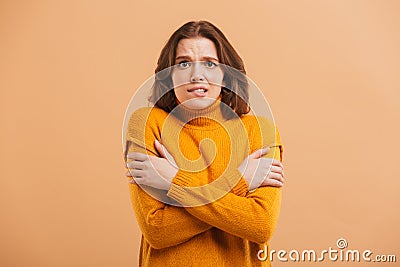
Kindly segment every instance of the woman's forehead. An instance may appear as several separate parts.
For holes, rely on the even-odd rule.
[[[214,42],[209,39],[202,37],[198,37],[194,38],[189,38],[181,39],[178,43],[176,50],[176,59],[185,57],[190,58],[198,58],[196,57],[213,58],[218,59],[217,51]]]

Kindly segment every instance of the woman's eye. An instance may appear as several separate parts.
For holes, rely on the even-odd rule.
[[[190,67],[190,62],[186,61],[185,61],[178,63],[179,68],[183,68],[182,69]]]
[[[218,66],[217,64],[211,61],[206,61],[205,63],[206,67],[210,68],[214,68]]]

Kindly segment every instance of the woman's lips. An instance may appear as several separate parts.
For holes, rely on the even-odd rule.
[[[190,88],[192,89],[187,90],[188,92],[193,94],[198,97],[202,97],[206,96],[206,94],[208,90],[206,88],[202,87],[193,87],[195,88]]]

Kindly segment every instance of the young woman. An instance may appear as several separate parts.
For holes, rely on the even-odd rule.
[[[248,85],[242,60],[222,32],[208,21],[193,21],[185,24],[172,34],[160,55],[150,101],[155,104],[153,108],[140,108],[132,114],[127,127],[127,162],[130,191],[132,203],[142,235],[139,262],[139,266],[270,266],[269,259],[261,262],[257,257],[259,249],[264,249],[276,226],[280,208],[281,190],[283,183],[282,147],[277,130],[271,120],[258,116],[246,115],[250,110],[248,103]]]

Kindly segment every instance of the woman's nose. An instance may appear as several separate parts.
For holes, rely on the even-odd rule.
[[[191,75],[190,81],[193,82],[201,82],[205,80],[203,73],[202,74],[201,62],[195,62],[195,64],[193,64]]]
[[[197,75],[192,75],[191,80],[191,82],[200,82],[204,81],[204,77],[202,75],[196,74]]]

